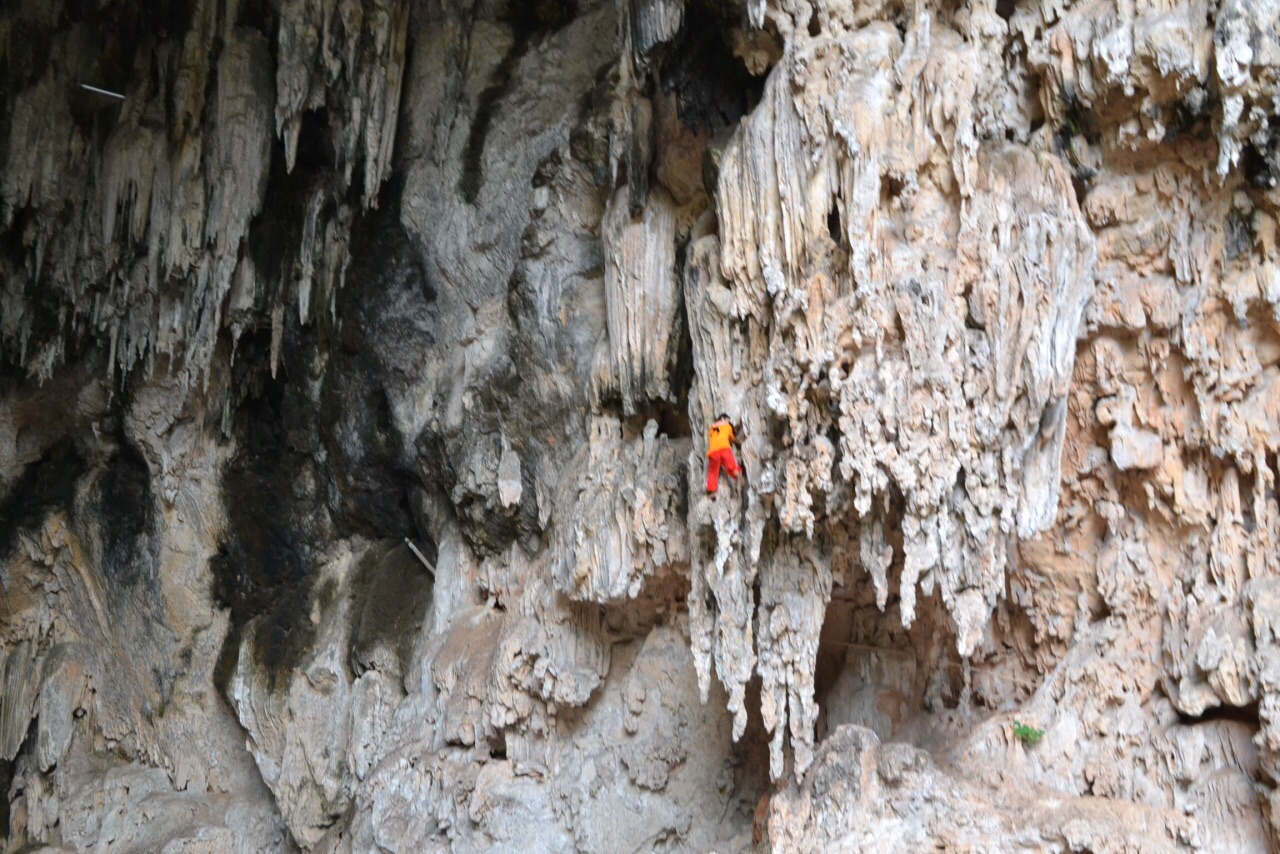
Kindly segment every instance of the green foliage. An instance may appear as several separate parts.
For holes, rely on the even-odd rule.
[[[1015,720],[1013,723],[1013,735],[1025,745],[1028,747],[1032,747],[1036,746],[1043,736],[1045,731],[1024,724]]]

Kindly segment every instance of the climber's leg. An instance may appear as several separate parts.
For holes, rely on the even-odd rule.
[[[706,486],[706,490],[708,494],[715,494],[718,488],[719,471],[721,463],[719,452],[717,452],[708,456],[708,468]]]
[[[722,452],[723,456],[723,463],[729,475],[734,479],[738,479],[741,474],[741,470],[736,461],[735,457],[731,448],[727,448]]]

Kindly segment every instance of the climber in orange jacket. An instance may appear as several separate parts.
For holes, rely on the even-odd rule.
[[[741,472],[731,446],[735,440],[733,428],[727,414],[721,413],[708,430],[708,467],[706,489],[708,494],[716,494],[718,487],[720,467],[724,467],[731,478],[737,479]]]

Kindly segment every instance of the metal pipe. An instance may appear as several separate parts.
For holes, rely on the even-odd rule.
[[[93,93],[113,98],[119,100],[127,100],[125,95],[112,92],[102,89],[84,83],[80,83],[81,88]]]
[[[434,578],[435,572],[435,568],[425,557],[412,541],[408,537],[404,537],[404,541],[411,551],[430,573]]]

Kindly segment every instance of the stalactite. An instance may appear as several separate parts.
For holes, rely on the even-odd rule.
[[[111,373],[160,356],[190,378],[206,373],[225,322],[227,297],[254,223],[268,198],[273,113],[293,167],[304,110],[326,108],[331,98],[337,185],[323,222],[309,221],[300,259],[307,272],[299,284],[300,316],[310,322],[309,297],[313,286],[328,310],[346,267],[352,203],[374,206],[389,171],[398,118],[409,16],[408,2],[389,0],[369,10],[349,3],[294,4],[282,10],[276,69],[265,34],[236,26],[239,3],[201,0],[194,7],[189,30],[152,46],[153,61],[139,61],[104,142],[96,143],[76,126],[63,92],[77,84],[66,76],[67,62],[51,62],[35,86],[20,93],[13,103],[5,168],[4,221],[10,224],[23,212],[30,241],[41,247],[54,234],[62,251],[52,255],[42,249],[23,259],[24,275],[10,278],[4,299],[14,304],[3,337],[37,379],[48,380],[68,350],[67,338],[100,340],[112,348]],[[18,291],[27,277],[46,283],[44,306],[61,305],[68,322],[32,347],[33,298]],[[88,49],[86,24],[56,35],[52,50],[57,57]],[[361,199],[344,200],[355,168],[361,168]],[[73,212],[77,234],[62,227],[61,211]],[[240,324],[249,316],[241,305]]]

